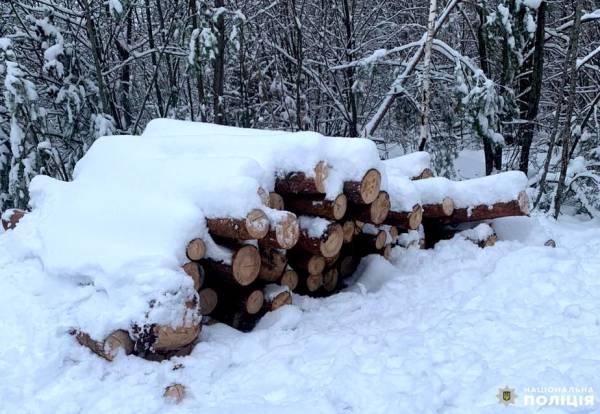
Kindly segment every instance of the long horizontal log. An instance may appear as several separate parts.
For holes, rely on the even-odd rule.
[[[290,249],[296,245],[300,236],[300,231],[298,221],[296,215],[286,211],[282,212],[275,217],[272,217],[269,230],[265,237],[259,240],[259,245],[263,248]]]
[[[207,272],[217,275],[227,281],[242,286],[247,286],[256,280],[260,272],[261,258],[258,250],[255,246],[245,245],[234,252],[231,258],[231,263],[227,263],[210,259],[204,259],[202,262]]]
[[[386,219],[389,213],[391,204],[389,196],[387,192],[381,191],[373,202],[369,205],[358,205],[354,204],[350,206],[348,214],[353,218],[360,221],[370,223],[377,225],[382,224]]]
[[[420,225],[422,221],[423,215],[423,208],[419,205],[415,205],[412,211],[408,212],[400,212],[390,211],[385,221],[386,224],[392,225],[397,227],[403,230],[416,230]]]
[[[486,205],[479,205],[468,208],[456,208],[451,216],[439,219],[441,223],[448,224],[454,224],[494,219],[503,217],[514,216],[524,216],[529,214],[529,201],[526,191],[521,191],[516,200],[511,201],[495,203],[490,206]]]
[[[291,195],[284,198],[284,203],[288,210],[300,215],[308,215],[321,217],[332,220],[341,220],[346,213],[348,204],[347,202],[347,198],[344,194],[340,194],[333,200],[329,200],[325,199],[325,196],[305,196]]]
[[[203,240],[199,238],[191,240],[188,244],[186,248],[186,254],[187,258],[191,261],[198,261],[205,257],[206,251],[206,246]]]
[[[246,217],[242,219],[228,218],[207,218],[206,223],[211,235],[238,240],[252,240],[261,239],[266,236],[269,230],[269,221],[266,215],[262,210],[254,209],[248,213]]]
[[[362,233],[356,236],[355,237],[354,243],[357,249],[363,251],[377,251],[382,249],[385,247],[387,236],[385,231],[380,230],[376,235],[370,234]]]
[[[326,191],[325,183],[328,175],[328,168],[325,162],[321,161],[314,167],[314,177],[308,177],[304,172],[290,172],[281,177],[277,177],[275,185],[275,191],[280,194],[324,194]]]
[[[380,192],[381,186],[381,176],[380,172],[374,169],[368,170],[360,181],[348,181],[344,183],[343,190],[350,202],[357,204],[370,204],[374,202]]]
[[[423,210],[423,218],[435,218],[448,217],[452,215],[455,209],[455,205],[452,198],[446,197],[438,204],[425,204],[422,206]]]
[[[310,236],[308,231],[304,229],[301,230],[298,242],[299,247],[315,255],[321,255],[324,257],[331,257],[336,255],[340,250],[343,244],[343,231],[341,226],[337,223],[330,223],[327,227],[323,234],[318,237],[314,237]]]

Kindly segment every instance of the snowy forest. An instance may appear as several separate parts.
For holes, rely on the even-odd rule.
[[[140,134],[151,119],[163,117],[244,127],[293,131],[307,130],[338,137],[369,137],[376,141],[384,157],[390,153],[409,153],[419,149],[431,152],[437,175],[454,178],[453,160],[462,149],[482,149],[487,174],[518,169],[528,174],[530,186],[534,188],[533,207],[558,215],[560,211],[600,216],[600,4],[595,0],[504,0],[500,1],[326,0],[4,0],[0,5],[0,209],[28,206],[28,185],[33,176],[43,174],[69,181],[75,164],[98,137],[115,134]]]

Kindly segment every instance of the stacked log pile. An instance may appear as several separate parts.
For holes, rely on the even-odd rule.
[[[476,222],[507,216],[526,215],[528,202],[524,187],[510,198],[496,199],[492,196],[468,196],[482,186],[502,185],[517,178],[505,176],[488,177],[484,183],[471,180],[458,183],[442,178],[433,177],[428,153],[419,153],[384,162],[381,169],[368,169],[359,181],[346,180],[337,195],[328,193],[328,178],[332,167],[325,162],[318,162],[311,173],[296,171],[281,173],[276,178],[271,192],[259,187],[255,189],[263,204],[262,208],[251,208],[239,217],[205,217],[207,234],[189,241],[185,250],[186,261],[180,269],[192,279],[197,298],[184,304],[191,313],[198,313],[202,316],[177,328],[153,325],[115,331],[103,340],[94,339],[85,333],[74,330],[73,334],[80,343],[107,360],[112,360],[119,350],[154,360],[189,354],[197,340],[203,323],[221,322],[243,331],[251,330],[264,314],[292,303],[292,293],[321,297],[337,292],[355,271],[363,257],[375,253],[389,260],[394,246],[424,248],[457,235],[482,247],[493,245],[497,238],[489,226],[475,228]],[[2,224],[5,229],[13,229],[25,213],[17,210],[3,216]]]

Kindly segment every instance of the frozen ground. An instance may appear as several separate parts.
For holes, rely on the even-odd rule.
[[[558,224],[543,217],[500,219],[495,225],[501,242],[484,251],[465,241],[442,242],[432,251],[394,249],[393,265],[376,256],[364,261],[355,287],[326,299],[295,298],[295,304],[266,316],[255,331],[244,335],[223,325],[206,326],[192,356],[159,364],[121,355],[112,364],[102,360],[76,344],[67,333],[74,306],[84,290],[69,279],[46,277],[37,259],[15,260],[9,256],[5,237],[0,235],[0,413],[9,413],[259,413],[514,413],[535,412],[531,407],[502,407],[495,398],[498,388],[507,385],[518,390],[524,387],[574,386],[600,388],[600,225],[566,218]],[[185,384],[189,393],[180,406],[162,400],[163,387],[175,382]],[[549,237],[557,241],[557,249],[542,246]],[[567,412],[567,408],[554,408],[544,413]],[[174,363],[182,363],[184,368],[173,370]]]

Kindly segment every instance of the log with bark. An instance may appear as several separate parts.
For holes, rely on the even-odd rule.
[[[287,261],[286,253],[284,250],[272,249],[260,249],[261,261],[261,265],[259,275],[259,279],[266,282],[274,282],[280,279],[286,269]]]
[[[317,196],[292,195],[286,196],[284,203],[288,210],[300,215],[308,215],[321,217],[332,220],[341,220],[347,212],[347,198],[344,194],[340,194],[332,200],[328,200],[323,196],[315,195]]]
[[[26,211],[18,209],[11,209],[4,212],[1,219],[2,226],[4,230],[9,230],[14,229],[22,218],[26,213]]]
[[[206,246],[203,240],[199,238],[197,238],[190,241],[187,246],[186,250],[186,254],[187,258],[191,261],[198,261],[204,258],[206,251]]]
[[[261,258],[258,249],[254,246],[246,245],[237,248],[231,255],[229,260],[225,261],[219,261],[207,258],[201,261],[208,273],[217,275],[225,281],[242,286],[247,286],[256,280],[260,272]]]
[[[79,344],[86,347],[99,356],[109,361],[113,361],[117,354],[121,350],[127,355],[131,354],[134,349],[134,343],[126,330],[116,330],[109,335],[102,341],[98,341],[91,338],[87,333],[77,330],[72,330],[71,332],[75,337]]]
[[[304,217],[304,220],[301,220],[301,226],[300,237],[298,241],[298,247],[306,251],[315,255],[320,255],[324,257],[331,257],[336,255],[340,250],[343,244],[343,231],[341,225],[337,223],[330,222],[326,227],[322,233],[318,235],[314,233],[312,228],[313,224],[310,218]],[[307,226],[303,228],[302,226]]]
[[[266,312],[277,310],[283,306],[287,305],[292,304],[292,296],[288,288],[283,286],[275,285],[266,285],[263,291],[265,299],[263,309]]]
[[[235,240],[254,240],[261,239],[266,236],[269,230],[269,220],[266,214],[262,210],[254,209],[249,212],[245,218],[238,219],[236,218],[207,218],[206,223],[210,233],[214,236],[223,237]]]
[[[529,214],[529,201],[526,191],[521,191],[516,199],[506,202],[499,202],[489,205],[481,205],[471,206],[467,208],[456,208],[451,216],[439,218],[439,222],[446,224],[452,224],[487,220],[510,216],[525,216]]]
[[[369,205],[362,205],[352,204],[349,208],[349,213],[355,220],[359,220],[363,222],[375,224],[382,224],[386,219],[390,210],[391,205],[389,196],[387,192],[381,191],[373,202]]]
[[[322,273],[326,265],[325,258],[319,254],[313,254],[298,248],[289,251],[287,255],[289,263],[291,264],[292,268],[310,274],[318,274]]]
[[[360,181],[346,181],[344,184],[343,190],[349,201],[355,204],[372,204],[378,196],[381,188],[381,176],[380,172],[374,169],[369,169]]]
[[[439,204],[423,204],[423,218],[435,218],[448,217],[452,215],[455,209],[455,205],[453,199],[449,197],[445,197]]]
[[[355,237],[354,244],[357,251],[364,252],[372,252],[379,251],[384,248],[386,244],[387,238],[386,232],[382,230],[378,230],[376,234],[362,233],[356,236]]]
[[[273,209],[270,213],[270,228],[266,236],[259,241],[259,245],[263,248],[290,249],[295,246],[298,241],[300,235],[300,231],[298,221],[296,215],[290,212],[284,211],[275,211]]]
[[[423,214],[423,210],[421,205],[415,205],[411,212],[406,212],[390,211],[385,221],[386,224],[392,225],[397,227],[403,230],[414,230],[418,229],[422,221]]]
[[[328,168],[326,163],[322,161],[314,167],[314,176],[310,177],[303,172],[291,172],[276,178],[275,187],[275,191],[281,195],[290,194],[324,194],[326,191],[325,184],[328,174]]]
[[[357,268],[359,263],[359,259],[353,255],[349,255],[347,256],[343,256],[339,261],[339,277],[343,278],[347,278],[353,275]]]

